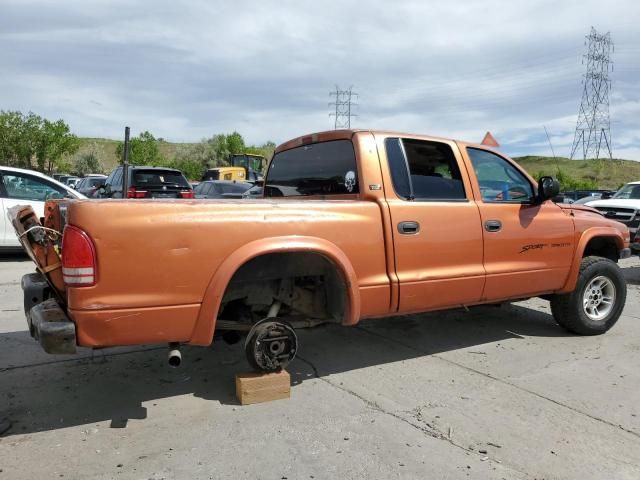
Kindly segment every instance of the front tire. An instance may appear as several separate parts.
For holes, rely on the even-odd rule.
[[[621,270],[616,263],[606,258],[591,256],[582,260],[578,277],[574,291],[568,294],[552,296],[550,303],[553,316],[557,323],[571,332],[581,335],[598,335],[607,332],[618,320],[622,313],[626,300],[627,289],[625,280]]]

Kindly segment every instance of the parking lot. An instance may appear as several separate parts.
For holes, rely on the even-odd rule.
[[[0,257],[0,424],[11,427],[0,436],[0,479],[69,478],[215,479],[230,478],[291,479],[386,478],[505,478],[640,479],[640,263],[636,257],[622,262],[629,285],[627,305],[621,320],[606,336],[582,337],[567,334],[552,321],[547,302],[536,299],[508,306],[478,308],[362,322],[357,328],[323,327],[300,332],[301,351],[289,369],[293,381],[291,399],[243,407],[235,399],[234,374],[248,370],[240,345],[215,344],[214,348],[184,348],[182,368],[171,370],[166,366],[166,345],[80,353],[74,357],[45,355],[29,336],[22,310],[21,275],[32,270],[31,262],[19,256]]]

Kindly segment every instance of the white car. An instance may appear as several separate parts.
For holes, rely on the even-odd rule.
[[[0,251],[18,250],[22,248],[7,217],[8,208],[18,205],[30,205],[39,217],[44,217],[44,204],[46,200],[58,198],[69,198],[82,199],[87,198],[73,189],[41,173],[30,170],[0,166]]]
[[[634,253],[640,253],[640,244],[634,241],[640,226],[640,181],[626,183],[614,196],[608,199],[591,201],[586,203],[587,206],[595,208],[601,212],[608,218],[613,219],[625,224],[629,228],[632,242],[631,248]]]

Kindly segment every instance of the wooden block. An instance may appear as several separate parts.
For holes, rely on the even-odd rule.
[[[288,398],[290,397],[290,374],[283,370],[277,373],[257,373],[253,372],[236,374],[236,394],[238,399],[242,405],[252,404]]]

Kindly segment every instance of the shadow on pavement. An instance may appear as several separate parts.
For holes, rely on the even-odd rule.
[[[110,420],[112,428],[124,428],[129,419],[146,419],[150,407],[166,398],[182,395],[192,395],[224,404],[236,405],[234,378],[236,373],[248,370],[241,343],[229,346],[220,341],[213,348],[183,347],[183,366],[178,369],[168,369],[166,362],[167,349],[163,346],[132,351],[95,351],[92,357],[56,360],[54,356],[46,357],[46,363],[37,364],[42,358],[34,354],[34,365],[10,367],[0,364],[0,419],[6,416],[12,423],[12,428],[3,436],[52,430]],[[300,332],[300,358],[288,367],[294,386],[314,377],[316,373],[323,376],[464,348],[526,336],[553,337],[569,335],[556,325],[551,316],[541,312],[517,306],[479,307],[468,311],[450,311],[365,321],[355,328],[328,325]],[[37,347],[26,331],[0,334],[0,344],[7,348],[23,348],[23,356]]]
[[[21,248],[19,249],[4,251],[0,251],[0,262],[13,262],[32,261]]]

